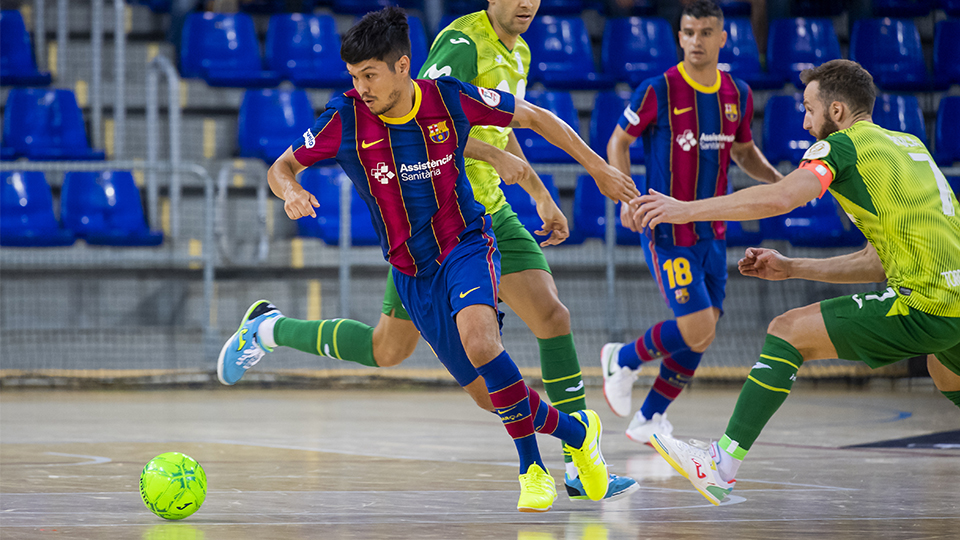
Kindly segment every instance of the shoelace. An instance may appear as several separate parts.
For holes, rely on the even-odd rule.
[[[545,484],[538,482],[540,475],[521,475],[521,481],[524,491],[530,493],[547,494],[551,491],[545,487]]]
[[[265,352],[254,342],[243,352],[237,361],[237,365],[244,369],[248,369],[260,361],[265,354]]]

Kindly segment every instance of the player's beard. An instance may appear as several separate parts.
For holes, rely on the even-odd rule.
[[[387,100],[387,104],[378,110],[370,109],[373,114],[377,115],[381,115],[393,108],[399,101],[401,96],[399,89],[396,89],[390,93]]]
[[[839,127],[824,111],[823,116],[823,123],[819,131],[815,135],[816,140],[822,140],[826,138],[830,135],[838,131],[839,131]]]

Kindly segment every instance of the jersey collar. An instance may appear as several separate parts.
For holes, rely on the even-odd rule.
[[[513,50],[506,46],[500,38],[494,29],[491,22],[489,17],[489,13],[485,10],[482,10],[483,16],[481,19],[486,32],[500,44],[506,52],[512,53]],[[519,35],[516,43],[519,43]]]
[[[717,71],[717,75],[715,83],[708,87],[694,81],[686,72],[684,68],[683,62],[680,62],[677,67],[679,72],[683,78],[691,87],[697,91],[704,93],[712,94],[717,92],[721,85],[721,74],[719,68]]]
[[[415,117],[419,110],[421,103],[422,96],[420,87],[415,80],[413,82],[415,90],[415,100],[412,110],[402,117],[397,118],[387,117],[382,115],[378,115],[381,120],[387,124],[397,125],[404,124],[408,122]]]

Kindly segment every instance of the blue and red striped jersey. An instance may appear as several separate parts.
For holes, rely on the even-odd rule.
[[[433,80],[415,80],[415,103],[410,113],[402,118],[389,118],[373,114],[354,89],[333,97],[313,127],[292,145],[295,157],[300,164],[307,166],[334,156],[370,209],[386,261],[408,276],[428,276],[434,273],[466,232],[490,228],[484,207],[476,201],[465,171],[463,153],[471,125],[507,126],[512,121],[515,104],[513,94],[479,87],[449,77]]]
[[[646,152],[646,186],[639,186],[643,194],[650,188],[683,201],[697,200],[726,194],[728,181],[727,174],[732,143],[752,141],[750,126],[753,115],[752,92],[746,83],[718,70],[717,82],[709,88],[695,82],[686,74],[682,63],[667,70],[663,75],[644,80],[634,92],[630,104],[618,123],[631,136],[642,137]],[[725,222],[697,222],[679,225],[660,224],[652,234],[657,246],[691,246],[701,239],[725,239]]]

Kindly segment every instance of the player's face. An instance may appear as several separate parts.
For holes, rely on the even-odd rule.
[[[831,134],[839,130],[839,126],[836,123],[829,115],[828,107],[819,96],[819,82],[813,81],[805,88],[803,106],[804,104],[805,112],[803,123],[803,128],[807,130],[810,134],[818,140],[824,139]]]
[[[727,36],[719,19],[714,17],[695,18],[689,15],[684,15],[681,19],[679,37],[679,43],[684,52],[684,61],[696,68],[708,68],[715,67],[718,62],[719,52],[725,44]]]
[[[373,59],[356,64],[347,64],[347,69],[352,77],[354,87],[370,110],[377,115],[385,114],[399,104],[403,84],[409,82],[409,59],[403,55],[396,63],[393,71],[385,61]]]
[[[526,31],[529,27],[535,15],[539,8],[540,0],[489,0],[489,6],[488,11],[491,17],[496,20],[500,27],[511,35],[518,36]]]

